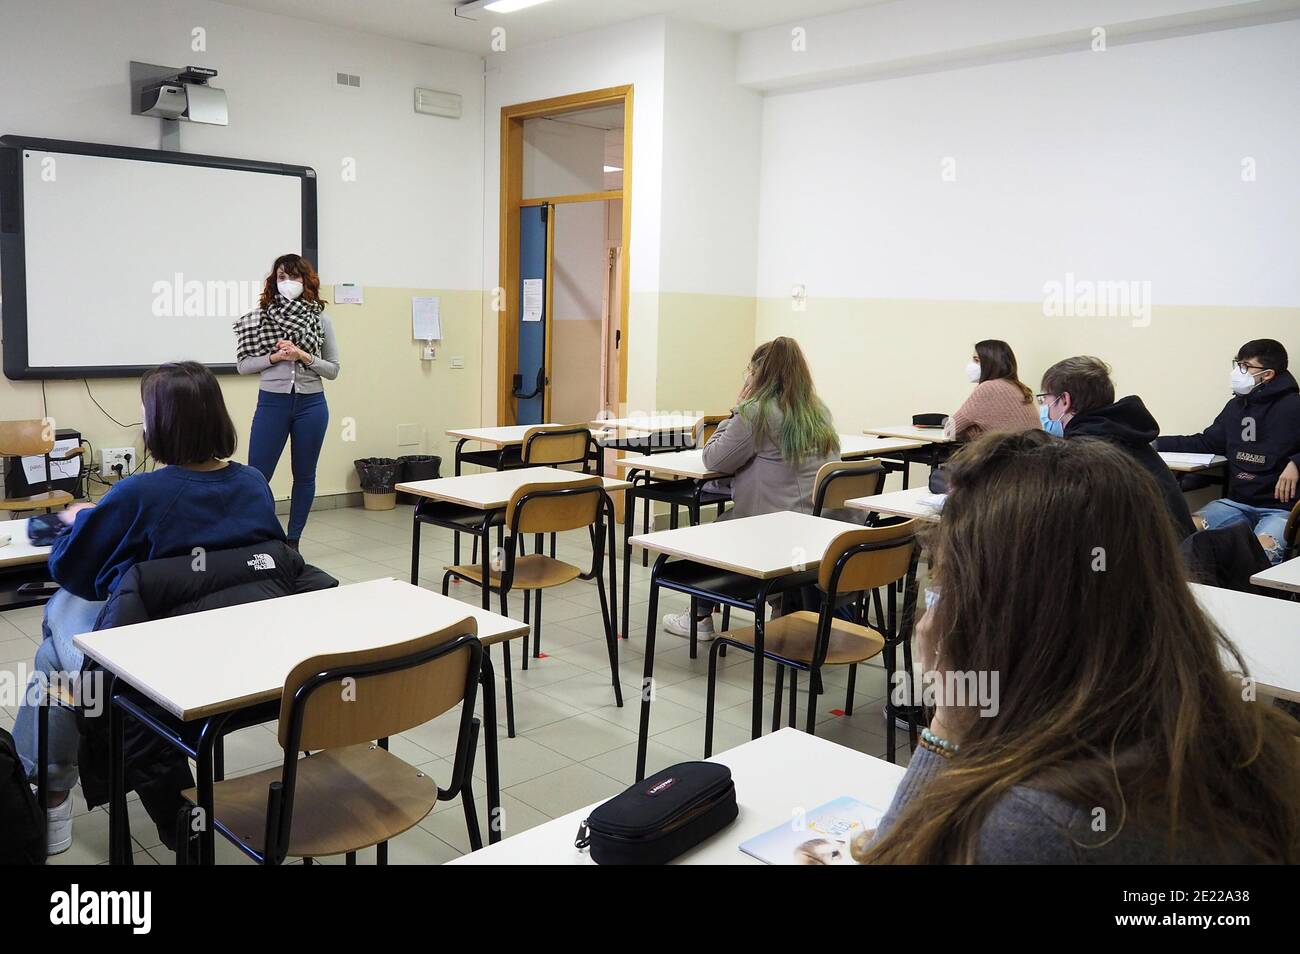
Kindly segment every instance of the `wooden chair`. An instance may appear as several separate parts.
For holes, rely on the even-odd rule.
[[[379,864],[387,864],[387,842],[423,820],[439,800],[461,797],[472,849],[483,845],[471,788],[479,721],[473,716],[483,650],[472,617],[423,637],[374,649],[317,656],[298,663],[286,678],[280,705],[279,740],[286,756],[281,767],[215,783],[213,826],[258,864],[280,864],[288,857],[314,858],[342,854],[354,865],[357,851],[375,845]],[[388,738],[431,720],[461,704],[456,751],[447,788],[388,751]],[[181,794],[188,803],[178,818],[178,864],[191,861],[191,819],[198,792],[192,787]]]
[[[693,444],[695,448],[702,449],[713,435],[719,424],[727,419],[728,415],[703,415],[696,423],[693,429]]]
[[[815,477],[813,496],[813,515],[822,516],[824,511],[844,508],[846,501],[858,497],[878,495],[883,492],[887,471],[878,460],[865,459],[852,461],[831,461],[822,466]]]
[[[514,491],[504,517],[510,531],[501,550],[503,566],[491,568],[488,588],[500,594],[502,615],[509,615],[508,596],[512,588],[525,591],[523,622],[529,622],[529,602],[534,601],[532,626],[534,658],[540,657],[542,591],[568,583],[584,575],[580,568],[541,553],[543,535],[587,527],[592,529],[593,561],[589,575],[595,579],[599,593],[616,704],[622,706],[614,623],[602,564],[605,553],[606,531],[613,526],[613,507],[599,477],[593,476],[568,483],[535,483],[523,485]],[[480,564],[446,566],[442,584],[442,594],[446,594],[453,575],[483,587],[483,572]],[[515,737],[509,641],[501,638],[504,667],[508,736]],[[516,541],[530,533],[535,534],[535,553],[520,556]],[[523,668],[528,667],[528,635],[524,633]]]
[[[910,644],[902,637],[911,627],[898,625],[895,582],[906,578],[911,584],[904,605],[904,620],[908,618],[915,599],[914,573],[916,564],[915,522],[911,520],[885,527],[869,527],[842,533],[829,546],[818,570],[817,587],[823,594],[820,612],[801,611],[775,618],[765,624],[762,653],[778,664],[776,691],[773,707],[773,729],[779,727],[784,670],[790,673],[789,725],[796,724],[797,672],[810,672],[806,731],[815,734],[816,700],[821,688],[821,670],[826,666],[849,666],[851,679],[857,664],[884,652],[887,688],[892,692],[898,645],[904,649],[907,678],[911,678]],[[719,634],[711,646],[706,701],[705,758],[711,755],[718,653],[727,645],[752,653],[756,651],[754,627]],[[878,604],[881,587],[888,593],[888,616],[877,607],[877,627],[867,626],[865,616],[851,622],[834,615],[839,596],[873,590]],[[891,706],[887,731],[887,755],[892,762],[895,754],[895,723]],[[915,721],[910,726],[915,746]],[[849,697],[851,704],[853,689],[850,682]]]
[[[1290,513],[1284,531],[1284,559],[1294,558],[1297,554],[1298,536],[1300,536],[1300,501],[1296,502]]]
[[[48,512],[65,507],[74,501],[73,495],[61,490],[53,490],[52,462],[61,462],[80,457],[84,452],[81,445],[59,456],[51,455],[56,442],[51,426],[47,420],[0,421],[0,457],[44,456],[45,469],[44,491],[23,497],[0,499],[0,512],[14,512],[44,509]]]

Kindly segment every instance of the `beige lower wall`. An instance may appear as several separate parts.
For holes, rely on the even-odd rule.
[[[660,293],[658,314],[658,361],[655,396],[656,409],[690,411],[712,414],[725,413],[732,407],[741,385],[745,368],[755,345],[756,324],[755,301],[752,297],[680,293]]]
[[[359,457],[422,453],[449,454],[445,429],[479,421],[481,379],[483,294],[477,291],[367,287],[363,305],[331,306],[329,311],[339,338],[341,370],[338,380],[325,383],[331,418],[317,473],[318,496],[359,490],[359,485],[352,462]],[[98,448],[133,445],[140,451],[140,427],[120,429],[92,404],[82,381],[46,381],[48,412],[57,425],[75,427]],[[258,379],[222,375],[221,380],[226,401],[238,431],[237,461],[246,461],[249,429],[258,391]],[[443,335],[434,362],[421,361],[423,343],[411,340],[411,295],[439,295]],[[140,420],[139,379],[100,379],[89,382],[96,399],[118,420],[129,424]],[[44,416],[40,381],[11,381],[0,376],[0,420]],[[272,484],[276,497],[287,497],[291,485],[287,447]],[[420,443],[398,447],[398,426],[416,424]],[[464,357],[464,369],[451,369],[452,356]],[[345,429],[348,418],[355,422],[355,428]]]
[[[1283,341],[1300,364],[1300,308],[1155,307],[1145,328],[1126,318],[1051,318],[1043,316],[1041,303],[834,299],[808,300],[805,311],[794,311],[790,299],[759,299],[755,337],[761,342],[781,334],[797,338],[809,357],[817,387],[830,406],[841,431],[904,422],[915,412],[952,412],[971,390],[963,372],[975,341],[985,338],[1005,338],[1017,353],[1022,380],[1037,391],[1042,372],[1055,361],[1075,354],[1093,354],[1111,363],[1119,395],[1139,393],[1167,434],[1198,431],[1210,422],[1229,397],[1228,378],[1230,361],[1240,344],[1253,338],[1270,337]]]

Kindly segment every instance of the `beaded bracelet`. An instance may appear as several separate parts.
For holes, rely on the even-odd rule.
[[[921,731],[921,738],[923,742],[929,743],[929,747],[936,749],[941,754],[949,757],[958,753],[960,749],[959,745],[937,736],[930,731],[927,727],[923,727]]]

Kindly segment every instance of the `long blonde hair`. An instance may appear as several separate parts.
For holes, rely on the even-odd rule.
[[[807,362],[797,342],[793,338],[779,337],[758,346],[749,360],[752,374],[747,397],[737,409],[753,429],[756,439],[762,439],[770,428],[774,410],[778,408],[782,416],[777,440],[784,460],[794,462],[813,456],[833,456],[839,453],[839,442],[829,410],[816,394]]]
[[[1000,798],[1017,786],[1027,786],[1105,814],[1105,830],[1077,843],[1081,853],[1102,846],[1126,830],[1163,842],[1170,861],[1190,847],[1211,853],[1221,861],[1300,861],[1300,751],[1297,722],[1265,702],[1246,701],[1244,680],[1227,674],[1222,658],[1244,673],[1239,652],[1202,612],[1185,580],[1173,526],[1165,517],[1157,484],[1124,450],[1099,439],[1060,440],[1032,431],[989,435],[957,452],[949,466],[951,492],[932,544],[937,599],[930,631],[939,656],[936,671],[998,673],[998,711],[986,718],[958,708],[961,749],[868,852],[866,861],[896,863],[975,862],[981,825]]]

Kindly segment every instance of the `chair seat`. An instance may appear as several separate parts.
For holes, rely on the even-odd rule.
[[[326,857],[356,851],[393,838],[416,825],[432,811],[437,799],[437,782],[377,745],[362,744],[326,751],[299,759],[288,855],[294,857]],[[264,849],[268,786],[282,777],[281,765],[258,773],[218,782],[214,787],[215,818],[233,837],[260,854]],[[184,798],[197,805],[197,789],[191,788],[181,793]]]
[[[73,502],[74,498],[70,493],[55,490],[25,497],[0,499],[0,511],[14,512],[65,507]]]
[[[548,588],[565,584],[581,576],[582,572],[578,567],[542,554],[534,554],[516,557],[514,574],[511,589],[532,590]],[[482,566],[478,564],[463,564],[455,566],[446,566],[446,570],[464,579],[482,585]],[[501,573],[493,568],[490,572],[490,589],[500,589]]]
[[[764,634],[764,654],[804,664],[811,664],[815,645],[818,621],[818,614],[806,611],[801,611],[775,618],[766,624]],[[832,621],[829,649],[824,665],[851,665],[871,658],[883,651],[884,639],[880,634],[867,627],[834,617]],[[754,628],[748,628],[723,632],[722,638],[752,648],[754,644]]]

